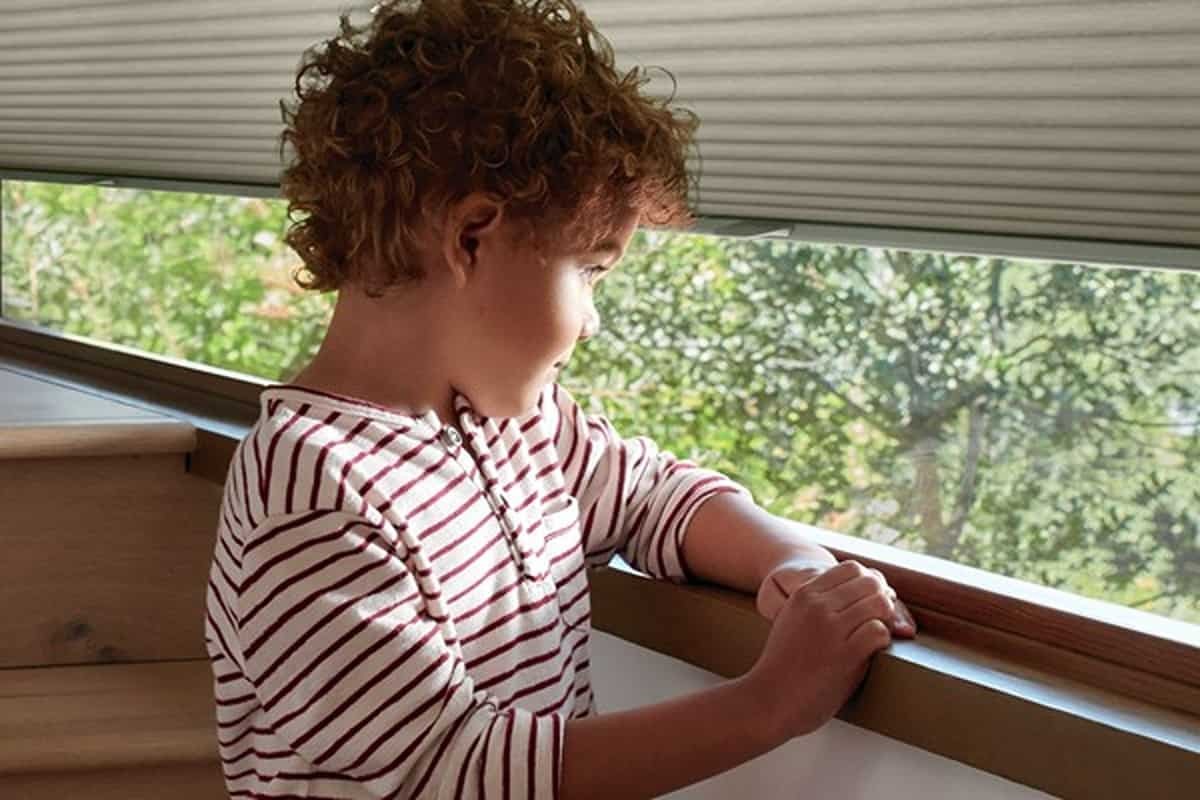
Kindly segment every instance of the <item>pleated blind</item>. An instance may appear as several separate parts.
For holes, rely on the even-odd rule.
[[[583,5],[614,44],[621,63],[664,66],[676,76],[678,101],[694,109],[701,119],[698,212],[713,217],[1168,246],[1186,254],[1200,247],[1200,0],[628,0],[584,0]],[[129,2],[98,0],[0,0],[0,175],[29,170],[272,186],[278,181],[279,100],[288,95],[301,51],[334,32],[338,9],[352,8],[355,22],[368,20],[370,3],[347,4],[318,0],[204,0]],[[670,92],[671,82],[662,76],[652,86]]]

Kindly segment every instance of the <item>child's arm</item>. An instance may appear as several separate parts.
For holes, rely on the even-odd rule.
[[[807,539],[799,524],[770,513],[744,495],[726,494],[711,499],[694,515],[687,529],[682,549],[688,572],[699,579],[758,595],[758,609],[769,619],[774,618],[778,603],[797,586],[831,568],[837,561],[829,551]],[[915,622],[903,603],[892,594],[897,611],[888,623],[894,635],[910,639],[916,632]],[[876,576],[886,586],[884,576],[876,572]]]
[[[703,691],[647,707],[567,722],[561,799],[652,797],[687,786],[750,760],[791,738],[817,729],[837,711],[864,676],[870,656],[890,642],[889,630],[879,619],[889,613],[890,603],[873,574],[855,562],[844,562],[796,590],[783,604],[759,661],[747,675]]]
[[[807,540],[796,524],[771,514],[745,496],[725,495],[708,501],[693,517],[684,537],[683,556],[689,573],[695,578],[753,594],[773,570],[785,563],[808,563],[818,572],[838,563],[828,550]]]
[[[681,542],[694,513],[709,499],[719,494],[738,494],[749,497],[749,491],[728,478],[662,451],[647,437],[622,438],[604,416],[588,416],[565,389],[555,384],[542,397],[540,412],[553,437],[567,491],[578,500],[583,550],[590,565],[606,564],[614,553],[620,553],[632,566],[655,577],[681,582],[689,579],[682,559]]]
[[[725,476],[672,456],[644,437],[621,438],[604,416],[587,416],[565,389],[556,385],[543,396],[540,412],[551,426],[568,490],[579,502],[583,546],[589,565],[605,564],[616,551],[635,567],[653,576],[680,582],[701,579],[760,596],[758,606],[767,618],[774,618],[779,604],[796,587],[838,563],[827,550],[807,540],[796,523],[773,515],[756,505],[747,490]],[[899,601],[891,626],[896,635],[911,637],[916,631],[910,615]],[[765,583],[774,572],[776,587]],[[875,573],[888,592],[883,576]]]

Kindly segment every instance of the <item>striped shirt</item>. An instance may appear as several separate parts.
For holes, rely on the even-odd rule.
[[[226,783],[232,797],[552,799],[558,792],[566,720],[596,713],[589,677],[590,604],[585,566],[607,563],[615,553],[656,578],[686,581],[681,547],[688,522],[703,501],[717,493],[747,491],[723,476],[661,452],[646,438],[621,439],[604,417],[588,417],[561,386],[549,385],[530,414],[505,420],[479,417],[462,394],[455,397],[459,428],[441,424],[435,411],[411,417],[356,400],[283,385],[262,392],[260,418],[235,452],[228,472],[207,596],[206,639],[214,673],[218,742]]]

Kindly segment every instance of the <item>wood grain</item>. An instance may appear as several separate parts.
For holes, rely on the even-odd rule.
[[[207,659],[167,663],[0,670],[0,796],[7,798],[48,798],[77,797],[100,798],[217,798],[225,795],[217,754],[211,670]]]
[[[1200,718],[1200,688],[1152,673],[1116,664],[1063,648],[912,605],[913,612],[922,631],[953,642],[958,645],[1001,657],[1027,668],[1074,680],[1128,697],[1148,702],[1163,708],[1176,710]]]
[[[8,800],[71,800],[76,797],[91,800],[220,800],[228,797],[219,763],[215,762],[199,764],[174,764],[155,767],[124,766],[118,769],[68,772],[64,773],[25,773],[16,775],[0,776],[0,796]]]
[[[183,455],[157,455],[58,459],[0,460],[0,603],[0,667],[190,658],[206,656],[203,641],[204,593],[215,540],[220,487],[185,472]]]

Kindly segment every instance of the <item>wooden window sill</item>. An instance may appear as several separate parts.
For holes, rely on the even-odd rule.
[[[0,459],[101,456],[161,453],[186,453],[195,449],[195,437],[192,425],[184,421],[76,390],[31,375],[18,369],[6,368],[0,358],[0,397],[10,398],[0,408]]]

